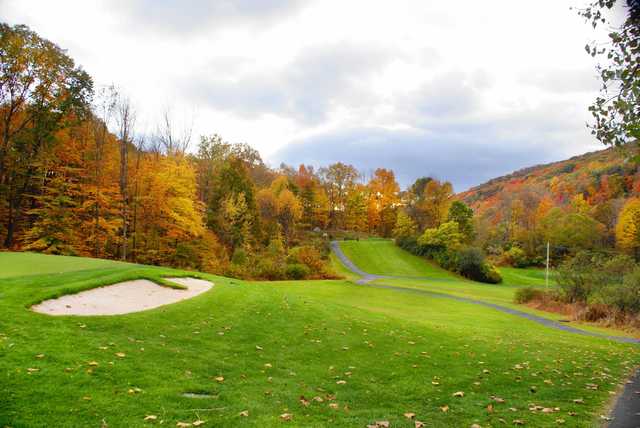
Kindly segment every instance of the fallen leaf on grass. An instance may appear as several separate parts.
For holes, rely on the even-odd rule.
[[[261,346],[257,345],[256,344],[255,349],[258,351],[262,351],[263,349]]]
[[[37,359],[41,359],[45,357],[45,355],[43,354],[38,354],[35,356]]]
[[[374,426],[372,427],[379,428],[389,428],[390,426],[390,425],[389,421],[376,421]]]
[[[573,402],[577,404],[584,404],[584,399],[580,398],[576,399],[574,399]]]
[[[336,403],[330,403],[328,406],[332,409],[338,409],[339,407],[340,406]]]
[[[157,420],[157,416],[155,415],[148,415],[143,419],[146,421],[153,421]]]
[[[416,415],[414,414],[416,413],[408,412],[403,414],[405,415],[404,416],[408,419],[414,419]]]
[[[114,354],[116,355],[116,356],[120,358],[124,358],[126,354],[122,352],[118,352]]]
[[[347,383],[345,380],[340,380],[336,382],[336,384],[341,385],[343,385]]]
[[[424,428],[425,426],[426,425],[422,422],[417,420],[415,422],[415,428]]]
[[[474,424],[476,423],[472,424],[470,428],[480,428],[482,427],[478,424]]]
[[[213,379],[220,383],[224,382],[224,380],[225,380],[223,376],[218,376]]]
[[[523,420],[517,419],[513,421],[513,424],[516,425],[525,425],[525,422]]]
[[[91,361],[87,364],[90,366],[95,367],[99,366],[99,363],[95,361]]]
[[[448,412],[449,410],[449,406],[447,405],[443,405],[445,406],[441,406],[440,409],[443,412]]]
[[[184,428],[191,427],[192,425],[191,423],[181,422],[177,422],[176,427],[180,428]]]
[[[304,396],[302,396],[299,398],[299,402],[305,407],[308,407],[310,405],[310,401],[306,400]]]
[[[240,416],[247,417],[249,416],[249,412],[248,410],[244,410],[239,413]]]
[[[293,415],[289,413],[284,413],[280,415],[280,418],[285,421],[289,421],[291,420]]]
[[[41,369],[37,368],[27,368],[27,371],[30,373],[38,372]]]
[[[192,424],[192,426],[196,427],[201,426],[205,424],[205,421],[201,420],[197,419],[199,420],[194,421]]]
[[[464,392],[460,391],[453,393],[453,397],[464,397]]]

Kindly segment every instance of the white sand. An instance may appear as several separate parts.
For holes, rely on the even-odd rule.
[[[212,282],[193,278],[165,278],[168,280],[187,287],[186,291],[158,285],[148,280],[134,280],[88,290],[75,294],[66,295],[59,298],[44,301],[31,308],[37,312],[52,315],[116,315],[142,311],[173,303],[194,297],[208,290],[213,286]]]

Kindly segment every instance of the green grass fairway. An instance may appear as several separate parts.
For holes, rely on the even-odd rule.
[[[368,273],[380,275],[389,275],[438,278],[451,278],[452,274],[441,268],[407,252],[398,247],[391,240],[371,239],[372,240],[350,241],[340,241],[340,247],[347,257],[353,261],[359,268]]]
[[[0,253],[0,266],[12,265],[0,282],[0,427],[117,427],[176,426],[178,422],[205,421],[203,427],[284,427],[360,427],[386,419],[394,427],[415,427],[403,414],[411,412],[428,427],[512,426],[520,420],[532,427],[557,426],[560,418],[566,427],[590,427],[598,420],[618,386],[640,360],[637,347],[557,331],[486,308],[435,297],[357,286],[345,281],[253,283],[200,274],[215,283],[215,288],[193,299],[144,312],[121,316],[85,317],[53,317],[31,312],[27,307],[45,298],[127,279],[187,274],[181,271],[104,261],[24,254]],[[551,413],[529,410],[532,405],[558,410]],[[183,397],[186,392],[206,395],[201,398]],[[279,417],[284,413],[293,415],[288,422]],[[151,414],[157,419],[144,421]]]

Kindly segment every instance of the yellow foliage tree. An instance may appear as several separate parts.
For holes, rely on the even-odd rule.
[[[619,248],[634,255],[637,259],[639,255],[640,245],[640,199],[634,198],[627,201],[620,214],[616,227],[616,242]]]

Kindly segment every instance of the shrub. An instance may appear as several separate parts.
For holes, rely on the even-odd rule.
[[[483,272],[484,278],[477,280],[486,283],[496,284],[501,283],[503,279],[500,273],[495,266],[487,262],[486,261],[483,267]]]
[[[484,275],[483,271],[485,262],[485,256],[479,249],[470,247],[462,250],[458,254],[457,267],[458,265],[458,272],[465,277],[473,279],[483,277]]]
[[[543,291],[532,287],[524,287],[526,288],[521,288],[516,291],[514,298],[515,303],[522,304],[537,300],[539,300],[543,297],[544,293]]]
[[[462,275],[470,279],[487,283],[499,283],[502,281],[502,277],[495,267],[487,262],[484,255],[480,249],[471,247],[458,251],[455,263],[457,267],[457,271]]]
[[[607,304],[621,311],[634,314],[640,312],[640,268],[636,268],[625,275],[621,284],[614,285],[606,288],[603,293],[603,301]]]
[[[502,256],[502,263],[518,268],[524,268],[530,266],[530,262],[525,252],[520,248],[516,246],[512,246],[509,250],[504,252]]]
[[[311,246],[303,246],[292,249],[289,253],[287,260],[288,264],[302,264],[307,266],[312,273],[319,274],[324,270],[324,264],[320,252],[315,248]]]
[[[602,264],[598,257],[588,252],[581,251],[573,258],[562,263],[557,272],[557,281],[564,300],[569,303],[582,302],[586,303],[588,297],[592,294],[594,286],[597,284],[597,270],[593,266],[601,266]]]
[[[286,278],[285,273],[284,265],[270,258],[266,257],[261,257],[258,261],[256,265],[255,272],[255,276],[261,279],[270,280],[281,280]]]
[[[247,261],[247,255],[244,249],[240,248],[236,248],[234,252],[231,260],[233,264],[240,265],[244,265]]]
[[[299,280],[308,277],[310,273],[310,268],[303,264],[291,264],[286,266],[286,277],[290,279]]]
[[[583,251],[576,254],[573,258],[566,261],[559,267],[557,274],[557,280],[564,300],[569,303],[587,303],[595,298],[601,301],[610,301],[612,293],[617,293],[622,286],[625,276],[631,274],[635,265],[632,259],[627,256],[619,255],[612,258],[605,254]]]

